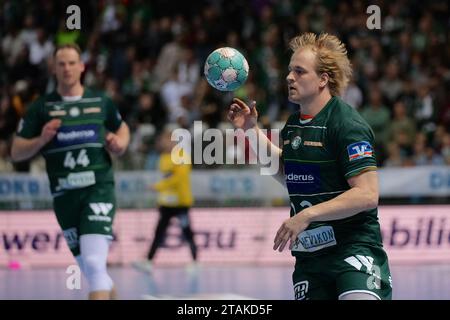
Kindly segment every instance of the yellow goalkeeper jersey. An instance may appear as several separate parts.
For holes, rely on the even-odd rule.
[[[182,162],[181,160],[188,160],[188,156],[184,155],[178,156],[178,159],[174,159],[176,163],[172,161],[170,153],[164,153],[160,155],[159,165],[159,169],[164,178],[162,180],[155,184],[155,188],[158,192],[157,202],[159,206],[174,207],[190,207],[193,203],[193,199],[190,180],[191,166],[190,161],[184,161],[184,163],[190,163],[188,164],[175,164]]]

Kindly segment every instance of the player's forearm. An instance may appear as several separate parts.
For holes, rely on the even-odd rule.
[[[27,139],[20,137],[16,136],[13,141],[11,151],[11,157],[13,161],[21,161],[26,160],[32,157],[39,152],[44,145],[44,143],[41,137],[31,138],[33,139]]]
[[[269,140],[267,136],[257,127],[256,128],[258,134],[259,148],[260,152],[267,152],[267,150],[270,150],[270,156],[273,161],[276,158],[278,161],[278,168],[277,172],[272,177],[279,182],[283,186],[285,186],[284,165],[281,157],[282,153],[282,149],[277,146]],[[276,138],[277,142],[279,140],[278,135]]]
[[[130,133],[128,125],[124,122],[123,121],[117,132],[116,133],[121,140],[123,145],[124,145],[125,149],[127,148],[130,140]]]
[[[278,166],[278,170],[272,173],[273,178],[277,180],[281,184],[285,187],[284,169],[281,157],[282,151],[280,148],[270,141],[270,139],[260,130],[258,126],[256,126],[248,130],[254,130],[253,133],[255,134],[250,134],[247,129],[246,136],[250,143],[249,142],[250,147],[254,153],[260,160],[262,159],[269,160],[271,165],[274,164]],[[275,138],[278,140],[278,137]]]
[[[258,148],[260,153],[261,152],[268,150],[270,150],[270,154],[274,156],[281,157],[282,149],[278,147],[273,143],[272,143],[266,135],[262,132],[258,126],[255,126],[254,128],[257,134],[258,142]],[[253,150],[255,153],[258,152],[258,150]],[[254,144],[250,144],[251,146]]]
[[[277,173],[272,177],[276,180],[284,187],[286,187],[286,181],[284,171],[284,167],[283,162],[281,156],[279,159],[279,167]]]
[[[328,201],[309,207],[300,213],[310,222],[337,220],[344,219],[355,215],[363,211],[375,208],[378,204],[378,194],[379,193],[358,187],[353,187],[340,195]]]

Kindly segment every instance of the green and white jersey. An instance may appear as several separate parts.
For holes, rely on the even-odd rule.
[[[291,115],[281,133],[283,144],[282,160],[284,164],[285,177],[291,203],[291,217],[306,208],[327,201],[341,194],[350,188],[347,179],[367,170],[376,170],[376,162],[373,149],[374,135],[370,127],[356,111],[337,97],[332,97],[326,105],[314,118],[307,121],[301,121],[299,111]],[[371,209],[345,219],[313,223],[303,232],[299,235],[292,251],[293,256],[305,256],[326,253],[340,245],[361,242],[381,247],[381,235],[377,215],[377,209]]]
[[[82,98],[75,101],[65,101],[56,91],[38,99],[28,107],[26,114],[19,126],[18,136],[29,139],[39,136],[44,125],[52,119],[61,119],[62,123],[54,139],[42,148],[41,152],[45,159],[52,194],[55,195],[68,190],[83,188],[101,182],[109,182],[114,181],[110,155],[105,148],[105,135],[107,131],[116,132],[123,121],[116,107],[111,100],[103,93],[85,89]]]

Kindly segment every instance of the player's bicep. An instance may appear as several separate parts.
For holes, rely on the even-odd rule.
[[[378,198],[378,178],[377,171],[375,170],[367,170],[357,175],[347,179],[348,184],[353,188],[356,187],[360,189],[364,192],[370,193]]]

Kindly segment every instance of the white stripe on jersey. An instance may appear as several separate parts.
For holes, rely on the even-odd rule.
[[[305,128],[323,129],[327,129],[327,127],[321,126],[307,126],[291,125],[287,125],[287,127]]]
[[[344,192],[348,190],[339,190],[341,191],[327,192],[311,194],[290,194],[290,196],[313,196],[329,194],[343,193]]]
[[[103,146],[103,144],[99,143],[84,143],[86,144],[82,144],[64,147],[53,149],[43,152],[43,154],[47,154],[59,152],[63,151],[74,150],[86,147],[102,148]]]
[[[65,105],[70,104],[84,103],[101,102],[102,98],[100,97],[96,97],[92,98],[84,98],[74,101],[55,101],[45,102],[46,107],[47,106],[51,106],[57,104],[61,104]]]

